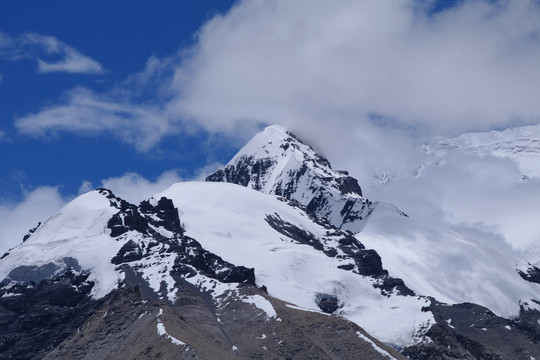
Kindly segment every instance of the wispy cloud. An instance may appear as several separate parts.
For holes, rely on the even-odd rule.
[[[149,198],[156,193],[164,190],[173,184],[183,180],[175,170],[163,172],[155,181],[151,181],[136,173],[127,173],[120,177],[109,178],[101,180],[102,186],[112,190],[115,195],[134,203],[138,203]]]
[[[102,94],[97,94],[87,89],[77,88],[67,93],[63,102],[46,108],[38,112],[24,116],[15,120],[15,127],[21,134],[39,137],[55,136],[63,132],[77,133],[85,136],[89,136],[104,132],[110,133],[127,143],[134,145],[139,151],[145,151],[153,146],[166,134],[178,133],[177,129],[171,127],[166,113],[160,107],[149,105],[134,104],[124,99],[114,99]]]
[[[13,36],[0,32],[0,58],[13,61],[25,58],[36,59],[39,73],[61,72],[87,74],[97,74],[104,72],[103,66],[98,62],[83,54],[74,48],[53,37],[34,33],[30,33]]]

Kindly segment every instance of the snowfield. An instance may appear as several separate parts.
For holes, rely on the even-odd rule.
[[[57,264],[59,273],[66,267],[62,258],[71,258],[76,259],[82,270],[91,271],[88,280],[96,282],[91,294],[97,298],[101,298],[117,287],[122,278],[122,274],[114,270],[115,266],[111,262],[112,257],[116,254],[124,243],[110,237],[110,231],[107,227],[107,222],[118,210],[111,206],[108,199],[95,190],[78,197],[61,209],[59,213],[52,217],[39,227],[36,231],[28,240],[11,251],[9,256],[0,261],[0,279],[6,278],[12,269],[21,266],[41,266],[53,263]]]
[[[297,243],[274,230],[265,220],[266,215],[278,214],[282,219],[314,234],[319,237],[327,230],[315,224],[301,211],[274,197],[235,184],[191,182],[175,184],[163,192],[156,194],[155,198],[166,197],[172,199],[179,211],[180,219],[188,235],[196,239],[208,250],[218,254],[225,260],[235,264],[254,268],[258,285],[265,285],[270,295],[312,311],[321,311],[315,302],[316,293],[327,293],[337,296],[342,304],[339,314],[356,323],[384,342],[401,345],[411,344],[416,330],[423,324],[434,322],[431,313],[420,310],[429,304],[426,299],[400,296],[383,297],[379,290],[373,287],[373,279],[365,277],[337,268],[338,261],[307,245]]]
[[[477,241],[465,237],[461,234],[443,227],[427,224],[417,220],[403,217],[396,214],[392,208],[379,206],[375,210],[363,232],[355,235],[366,247],[375,249],[382,258],[384,268],[390,271],[391,275],[403,279],[408,286],[418,294],[433,296],[439,301],[451,304],[471,302],[487,307],[499,316],[509,318],[519,315],[521,300],[530,303],[529,299],[540,299],[540,285],[524,281],[517,272],[517,268],[526,269],[528,264],[524,261],[512,255],[512,250],[504,254]]]

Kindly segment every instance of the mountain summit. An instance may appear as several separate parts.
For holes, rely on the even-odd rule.
[[[450,230],[409,218],[388,204],[372,202],[364,198],[358,182],[343,171],[334,171],[326,159],[279,125],[269,127],[254,137],[224,168],[209,176],[206,182],[180,182],[137,205],[116,197],[109,189],[99,189],[80,196],[25,236],[23,243],[0,259],[0,357],[7,359],[131,359],[150,358],[181,359],[404,359],[404,355],[414,359],[540,359],[540,270],[522,260]]]
[[[374,204],[362,196],[362,191],[356,179],[350,177],[346,171],[334,171],[327,159],[315,152],[312,148],[301,141],[297,136],[278,125],[268,127],[248,142],[224,168],[207,177],[205,181],[218,182],[230,182],[251,188],[266,194],[277,195],[296,202],[305,207],[306,211],[321,220],[327,220],[331,225],[343,230],[361,231],[367,218],[374,209]]]

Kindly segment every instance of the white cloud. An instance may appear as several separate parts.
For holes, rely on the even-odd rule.
[[[173,85],[180,95],[169,106],[186,118],[195,119],[212,131],[235,131],[243,122],[284,124],[318,147],[336,167],[350,170],[352,175],[358,178],[371,199],[384,199],[396,203],[413,216],[451,224],[471,234],[471,228],[479,229],[496,239],[502,234],[517,247],[540,240],[540,227],[535,225],[540,209],[534,202],[540,190],[535,182],[520,183],[520,171],[514,163],[499,159],[455,155],[445,167],[434,169],[421,179],[398,179],[389,186],[378,189],[371,186],[373,174],[385,171],[400,175],[408,172],[423,161],[416,147],[435,135],[450,136],[474,130],[487,130],[540,122],[540,104],[535,97],[540,91],[540,7],[538,1],[476,0],[458,2],[456,6],[436,14],[425,12],[420,3],[410,0],[319,1],[307,0],[292,1],[282,0],[267,1],[247,0],[239,2],[227,15],[213,18],[199,32],[197,45],[176,71]]]
[[[540,106],[534,95],[540,91],[540,72],[537,65],[540,60],[540,7],[536,1],[466,1],[454,8],[432,16],[418,8],[412,0],[319,1],[303,0],[293,2],[284,0],[264,1],[241,1],[227,15],[213,18],[199,32],[197,45],[190,59],[177,68],[176,84],[181,96],[175,105],[178,111],[195,118],[216,129],[233,126],[237,120],[250,119],[273,123],[285,122],[297,127],[306,126],[313,122],[330,121],[339,127],[362,126],[367,116],[374,114],[403,127],[421,127],[438,133],[467,131],[509,125],[517,122],[536,123],[540,118]],[[342,120],[344,114],[357,121]]]
[[[80,73],[92,74],[93,73],[102,73],[103,69],[101,65],[92,59],[77,52],[72,49],[66,49],[65,58],[59,62],[53,63],[48,63],[38,58],[38,72],[43,73],[57,72]]]
[[[198,31],[195,46],[167,59],[150,58],[143,72],[132,76],[110,94],[70,94],[69,100],[17,120],[17,125],[22,133],[35,135],[61,131],[113,132],[140,150],[148,150],[164,137],[200,126],[211,132],[223,132],[232,135],[251,133],[261,124],[279,123],[287,126],[320,144],[325,142],[328,133],[333,133],[347,143],[351,154],[375,154],[382,150],[402,158],[411,155],[410,149],[433,135],[450,135],[478,129],[502,128],[521,123],[537,123],[540,119],[540,104],[534,96],[540,91],[540,41],[540,7],[535,0],[508,1],[469,0],[434,15],[424,10],[433,3],[408,0],[365,0],[361,1],[287,0],[245,0],[237,3],[227,14],[214,17]],[[45,47],[54,51],[58,44],[47,37]],[[81,102],[90,98],[92,106],[81,106]],[[321,147],[331,157],[337,152]],[[381,142],[394,143],[384,150]],[[404,162],[388,159],[392,164]],[[404,152],[396,143],[406,146]]]
[[[63,132],[72,132],[84,135],[94,135],[101,132],[108,132],[120,138],[125,142],[134,145],[138,150],[145,151],[155,145],[164,135],[178,133],[178,129],[173,128],[168,121],[167,114],[158,107],[152,106],[136,105],[128,102],[116,101],[107,95],[100,95],[86,89],[78,88],[67,93],[64,101],[60,104],[45,108],[35,114],[29,114],[15,120],[15,126],[21,134],[39,137],[53,135]]]
[[[163,173],[153,182],[136,173],[127,173],[120,177],[103,179],[102,182],[102,187],[108,188],[116,195],[130,202],[137,204],[141,201],[149,198],[156,193],[164,190],[173,184],[181,181],[182,180],[176,171],[168,171]]]
[[[11,248],[19,245],[22,241],[24,236],[30,229],[35,227],[39,222],[43,222],[53,215],[66,203],[66,199],[60,195],[57,187],[43,186],[25,194],[24,199],[19,203],[0,203],[0,243],[0,253],[4,253]]]
[[[104,69],[100,63],[81,53],[74,48],[62,42],[54,37],[31,33],[13,36],[0,32],[0,58],[11,60],[18,60],[24,58],[31,58],[36,59],[38,66],[38,72],[42,73],[59,72],[90,74],[96,74],[103,73]],[[44,60],[40,57],[50,58],[52,60]]]

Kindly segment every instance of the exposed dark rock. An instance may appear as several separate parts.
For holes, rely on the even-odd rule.
[[[143,214],[154,214],[160,219],[158,220],[149,221],[150,224],[157,227],[162,227],[167,230],[181,234],[185,233],[183,228],[182,228],[178,214],[178,210],[174,206],[172,200],[164,197],[158,200],[156,206],[152,206],[148,201],[142,201],[139,207]]]
[[[520,306],[520,310],[519,317],[515,319],[512,323],[517,328],[523,332],[530,339],[532,343],[537,344],[540,348],[540,311],[534,309],[530,307],[528,303],[522,303]],[[538,301],[531,300],[536,305],[540,305]]]
[[[540,284],[540,269],[532,265],[526,270],[528,271],[524,272],[523,272],[519,270],[518,271],[519,275],[524,279],[530,282]]]
[[[184,236],[179,243],[171,243],[170,245],[173,251],[178,255],[175,261],[174,268],[175,274],[184,275],[188,277],[195,275],[194,268],[203,275],[213,278],[226,283],[238,283],[255,285],[255,276],[254,269],[241,266],[236,266],[223,260],[222,258],[206,250],[194,239]]]
[[[126,262],[136,261],[142,259],[143,255],[142,251],[139,245],[132,240],[130,240],[124,244],[115,257],[110,261],[116,265]]]
[[[0,291],[0,343],[0,353],[2,359],[40,359],[65,339],[83,323],[100,304],[100,301],[92,300],[89,295],[93,286],[92,282],[87,281],[88,273],[76,274],[70,268],[57,277],[43,280],[36,284],[33,280],[14,283],[8,280],[3,281]]]
[[[374,208],[372,202],[366,199],[360,199],[356,198],[347,200],[340,213],[343,219],[343,224],[351,223],[357,220],[361,220],[368,217],[372,214]]]
[[[394,278],[387,275],[385,276],[381,276],[382,282],[375,284],[374,287],[381,289],[383,294],[389,294],[394,292],[399,295],[408,296],[415,296],[416,294],[410,289],[406,286],[402,279],[398,278]]]
[[[393,278],[389,276],[388,271],[383,269],[381,258],[375,250],[367,249],[350,233],[330,227],[326,238],[319,238],[305,230],[301,229],[295,225],[285,221],[277,214],[266,216],[266,221],[273,229],[286,236],[300,243],[308,245],[317,250],[321,251],[330,257],[337,257],[353,260],[355,264],[342,265],[340,268],[346,270],[350,270],[360,275],[373,277],[378,280],[373,286],[380,289],[386,295],[395,292],[400,295],[412,296],[415,295],[413,291],[407,287],[401,279]],[[337,239],[338,247],[324,246],[325,241],[330,239]]]
[[[324,251],[324,247],[320,241],[312,234],[307,231],[302,229],[295,225],[282,220],[278,213],[273,215],[267,215],[265,220],[273,229],[282,234],[300,243],[304,244],[309,245],[317,250]],[[332,257],[334,257],[336,253],[326,254]]]
[[[328,313],[332,313],[336,311],[339,307],[339,300],[336,296],[329,294],[322,294],[322,293],[316,295],[315,302],[317,305],[323,312]]]
[[[338,183],[338,187],[340,191],[344,194],[353,193],[362,196],[362,191],[356,179],[349,176],[348,177],[348,172],[343,172],[342,170],[341,174],[347,175],[347,177],[341,178],[337,178],[336,180]]]
[[[35,228],[30,229],[28,233],[23,237],[23,242],[25,242],[31,235],[37,231],[37,229],[43,224],[40,222],[38,222],[37,226],[33,227]]]
[[[428,310],[433,313],[437,324],[432,326],[425,334],[432,341],[406,348],[402,353],[413,359],[427,360],[432,359],[487,359],[491,360],[516,359],[528,360],[540,356],[540,347],[535,340],[534,331],[529,333],[530,329],[538,328],[537,324],[531,327],[526,323],[525,318],[530,323],[538,320],[540,313],[523,308],[519,319],[509,320],[499,317],[486,308],[479,305],[468,303],[450,305],[442,304],[433,300]]]
[[[224,168],[219,170],[207,177],[205,181],[216,182],[229,182],[252,188],[256,190],[283,197],[288,200],[301,203],[308,214],[322,221],[333,221],[334,226],[359,231],[363,226],[361,222],[371,214],[374,208],[373,203],[362,197],[362,190],[357,180],[349,176],[346,171],[333,171],[328,160],[315,152],[292,133],[286,132],[287,138],[262,139],[269,142],[262,146],[269,156],[259,155],[255,156],[247,154],[239,156]],[[287,155],[292,156],[292,151],[299,163],[285,172],[278,173],[276,167],[281,157]],[[334,216],[338,211],[342,218]],[[270,181],[272,186],[267,186]]]
[[[154,253],[156,247],[160,247],[159,251],[176,254],[172,274],[190,277],[198,273],[225,283],[255,284],[255,278],[254,269],[234,265],[225,261],[220,257],[206,250],[195,239],[185,236],[178,214],[172,200],[162,197],[155,206],[144,200],[138,207],[114,196],[109,190],[101,189],[99,191],[109,199],[112,205],[120,210],[109,220],[108,225],[112,237],[117,237],[129,231],[139,232],[144,239],[148,239],[148,245],[143,247],[132,239],[125,243],[111,262],[116,265],[136,262]],[[164,236],[158,229],[163,229],[170,233],[170,236]],[[133,265],[136,270],[137,265]]]
[[[243,186],[247,186],[253,178],[254,186],[254,190],[260,190],[260,180],[268,171],[272,167],[273,163],[271,159],[256,160],[252,157],[247,157],[244,161],[239,162],[232,166],[228,166],[215,172],[207,177],[205,181],[212,182],[226,182],[238,184]]]
[[[184,230],[181,225],[177,210],[170,199],[162,198],[157,202],[156,206],[151,205],[148,201],[142,201],[139,207],[117,197],[109,190],[102,188],[97,190],[109,199],[111,206],[120,210],[108,221],[108,226],[111,231],[111,237],[117,237],[129,231],[135,231],[147,235],[152,231],[151,226],[156,227],[161,227],[165,229],[176,233],[183,234]],[[156,233],[154,229],[153,233]]]

